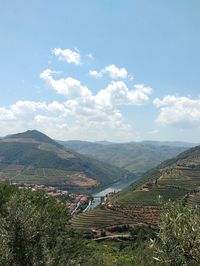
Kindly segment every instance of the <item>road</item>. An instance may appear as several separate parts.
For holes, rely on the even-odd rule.
[[[85,212],[90,208],[92,201],[93,200],[89,200],[89,202],[87,206],[83,211],[84,212]]]
[[[76,208],[75,208],[71,214],[72,215],[74,215],[79,207],[80,203],[80,200],[77,204]]]
[[[129,238],[132,236],[129,234],[122,234],[120,235],[119,233],[118,235],[114,235],[101,237],[93,239],[95,241],[102,241],[107,239],[122,238]]]

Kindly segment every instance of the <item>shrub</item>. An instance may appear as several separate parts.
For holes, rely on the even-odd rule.
[[[200,210],[197,206],[192,208],[185,207],[179,203],[170,202],[165,205],[165,210],[161,216],[161,223],[160,221],[158,236],[157,240],[151,240],[155,255],[154,259],[161,262],[161,264],[166,265],[191,265],[200,265]]]

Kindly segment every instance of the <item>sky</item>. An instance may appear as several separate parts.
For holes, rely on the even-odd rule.
[[[148,140],[158,140],[200,142],[200,0],[194,0],[122,0],[60,0],[54,1],[48,0],[0,0],[0,136],[33,129],[37,129],[56,139],[65,140],[77,139],[90,141],[105,140],[121,142]]]

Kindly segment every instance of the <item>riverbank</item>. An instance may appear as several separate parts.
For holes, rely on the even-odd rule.
[[[108,187],[103,189],[103,190],[97,193],[92,194],[92,199],[93,197],[92,203],[91,201],[89,208],[88,206],[87,211],[91,210],[95,208],[99,205],[100,205],[105,196],[110,193],[116,193],[127,187],[134,182],[138,180],[136,178],[135,180],[131,180],[121,181],[111,185],[111,186]]]

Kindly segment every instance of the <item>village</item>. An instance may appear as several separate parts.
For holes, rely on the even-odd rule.
[[[58,189],[57,187],[44,185],[42,184],[31,184],[19,182],[13,182],[12,184],[18,187],[18,189],[22,189],[26,188],[27,189],[31,189],[33,192],[42,190],[46,192],[49,198],[50,197],[55,197],[56,199],[57,204],[59,204],[67,206],[69,210],[69,215],[74,215],[80,212],[84,212],[87,209],[91,202],[91,197],[85,194],[81,194],[71,193],[70,191],[66,190]]]

